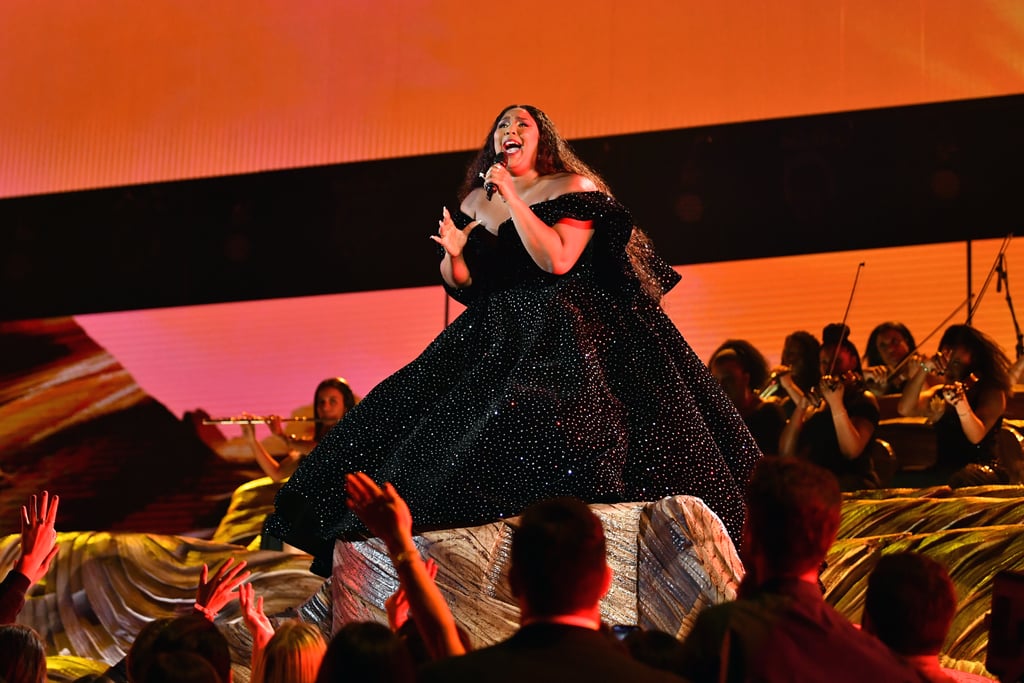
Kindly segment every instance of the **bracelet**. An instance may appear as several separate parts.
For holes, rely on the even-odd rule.
[[[412,562],[414,558],[421,559],[417,550],[407,550],[407,551],[403,551],[392,557],[392,562],[395,567],[397,567],[403,563]]]
[[[195,611],[201,614],[211,622],[214,622],[218,612],[208,607],[196,603],[194,606]]]

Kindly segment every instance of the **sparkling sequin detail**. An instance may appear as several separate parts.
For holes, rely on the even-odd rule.
[[[451,293],[469,306],[414,361],[380,383],[320,442],[278,494],[275,514],[268,517],[267,532],[318,555],[326,552],[336,538],[362,528],[345,506],[344,474],[361,469],[380,482],[391,481],[409,504],[417,527],[469,526],[517,514],[528,504],[551,495],[575,495],[591,503],[655,500],[668,495],[685,494],[701,497],[720,517],[737,541],[744,513],[741,491],[760,452],[734,407],[663,311],[641,291],[624,250],[633,224],[629,213],[610,196],[590,192],[567,194],[531,207],[549,226],[564,216],[593,221],[595,235],[574,268],[562,277],[542,272],[527,254],[511,221],[502,224],[496,236],[480,227],[472,231],[464,254],[473,276],[473,287]]]

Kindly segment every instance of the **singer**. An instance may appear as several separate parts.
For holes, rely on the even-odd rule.
[[[572,495],[590,503],[656,500],[672,494],[699,496],[721,518],[737,544],[744,516],[743,489],[761,453],[734,406],[661,308],[660,299],[679,279],[596,172],[578,158],[542,110],[517,104],[500,112],[466,174],[459,211],[443,210],[434,239],[438,246],[441,278],[448,293],[468,307],[417,358],[375,387],[318,443],[276,497],[276,512],[268,519],[267,532],[315,555],[313,571],[328,576],[335,539],[364,531],[358,519],[346,509],[345,473],[363,470],[380,483],[390,481],[409,504],[416,529],[477,525],[520,513],[530,503],[556,495]]]

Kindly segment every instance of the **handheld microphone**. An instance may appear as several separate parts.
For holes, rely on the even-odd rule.
[[[485,185],[486,196],[488,201],[490,201],[497,188],[496,184],[492,182],[487,182]],[[504,151],[496,153],[494,163],[505,165],[506,161]]]

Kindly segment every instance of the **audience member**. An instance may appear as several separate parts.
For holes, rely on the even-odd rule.
[[[939,655],[957,609],[957,598],[955,588],[945,568],[939,563],[923,554],[912,552],[901,552],[882,556],[868,579],[862,622],[864,631],[875,635],[893,651],[915,666],[931,683],[955,683],[955,679],[940,666]]]
[[[611,571],[606,560],[606,544],[601,522],[582,501],[572,498],[554,498],[531,505],[524,512],[512,537],[509,576],[511,589],[519,604],[521,627],[513,636],[503,642],[456,657],[431,663],[421,669],[421,681],[530,681],[535,682],[581,680],[593,682],[610,681],[665,681],[680,680],[676,676],[633,660],[625,649],[602,633],[599,602],[611,585]]]
[[[827,469],[836,475],[843,491],[877,488],[880,482],[874,468],[869,447],[879,420],[879,410],[876,398],[864,389],[859,352],[848,338],[849,328],[844,325],[826,325],[819,354],[821,379],[818,390],[824,400],[816,404],[812,391],[804,392],[794,381],[791,375],[782,376],[782,383],[796,408],[783,430],[779,451],[781,455],[801,457]]]
[[[247,562],[228,557],[211,576],[207,564],[202,567],[191,616],[199,617],[213,624],[217,615],[224,606],[235,598],[233,591],[241,586],[248,586],[244,582],[250,577],[250,571],[244,571]],[[152,663],[149,656],[156,641],[167,627],[177,622],[173,617],[159,617],[147,623],[139,632],[126,656],[109,668],[104,674],[109,680],[135,682],[144,680],[143,673]],[[198,666],[197,675],[201,674],[205,668]]]
[[[841,495],[835,475],[805,460],[790,458],[766,458],[757,464],[747,490],[747,515],[741,547],[746,573],[736,600],[704,608],[684,642],[683,674],[695,681],[774,681],[831,682],[877,680],[889,683],[924,680],[915,669],[888,650],[878,639],[859,630],[825,601],[817,579],[820,568],[836,536],[840,520]]]
[[[412,537],[412,517],[407,505],[390,483],[385,483],[383,490],[365,473],[351,473],[346,476],[347,500],[349,507],[370,531],[385,543],[416,624],[428,652],[435,658],[464,654],[465,649],[453,616],[434,580],[436,568],[423,561]],[[396,612],[392,620],[399,621],[403,618]]]
[[[684,650],[682,642],[671,634],[661,630],[637,628],[631,631],[622,641],[632,658],[658,669],[680,674],[683,670],[683,656]]]
[[[908,357],[916,347],[913,335],[903,323],[895,321],[887,321],[876,326],[869,335],[865,352],[864,376],[868,390],[877,396],[901,393],[910,373]]]
[[[21,538],[19,559],[0,584],[0,624],[12,624],[24,605],[28,589],[44,577],[59,549],[56,532],[54,527],[59,504],[59,496],[55,495],[51,497],[47,491],[31,495],[28,505],[21,508]]]
[[[46,654],[44,645],[38,633],[30,627],[18,624],[0,625],[0,680],[4,683],[45,683],[47,679]]]
[[[402,639],[382,623],[368,622],[350,622],[342,626],[330,640],[315,683],[346,683],[352,681],[363,683],[411,683],[416,680],[413,661]]]
[[[203,564],[193,609],[199,614],[213,622],[220,611],[237,597],[234,593],[252,574],[248,571],[243,571],[247,564],[245,560],[236,560],[232,557],[228,557],[211,576],[207,564]]]
[[[924,417],[934,425],[937,449],[937,462],[930,472],[935,479],[934,483],[960,486],[1009,483],[1009,475],[998,460],[997,439],[1011,388],[1008,372],[1011,362],[996,342],[984,333],[968,325],[956,324],[947,328],[939,343],[939,354],[931,358],[921,358],[912,364],[912,372],[897,406],[901,415]],[[945,382],[925,389],[928,375],[940,372]]]
[[[326,644],[318,626],[295,619],[290,619],[280,624],[276,631],[261,650],[259,658],[254,656],[250,679],[250,683],[315,683],[326,649]]]
[[[786,415],[778,400],[762,398],[757,391],[768,381],[768,364],[761,352],[748,341],[739,339],[729,339],[715,350],[709,362],[709,369],[737,409],[764,455],[777,455],[781,433],[786,421]]]
[[[261,658],[264,649],[275,633],[273,626],[263,609],[263,596],[255,596],[255,590],[251,583],[243,583],[238,590],[238,598],[242,611],[243,621],[252,638],[251,661],[250,668],[255,670],[257,661]]]
[[[231,683],[231,659],[227,640],[217,627],[208,619],[197,613],[175,618],[157,628],[150,638],[136,640],[130,649],[128,670],[130,683],[159,683],[188,682]]]

